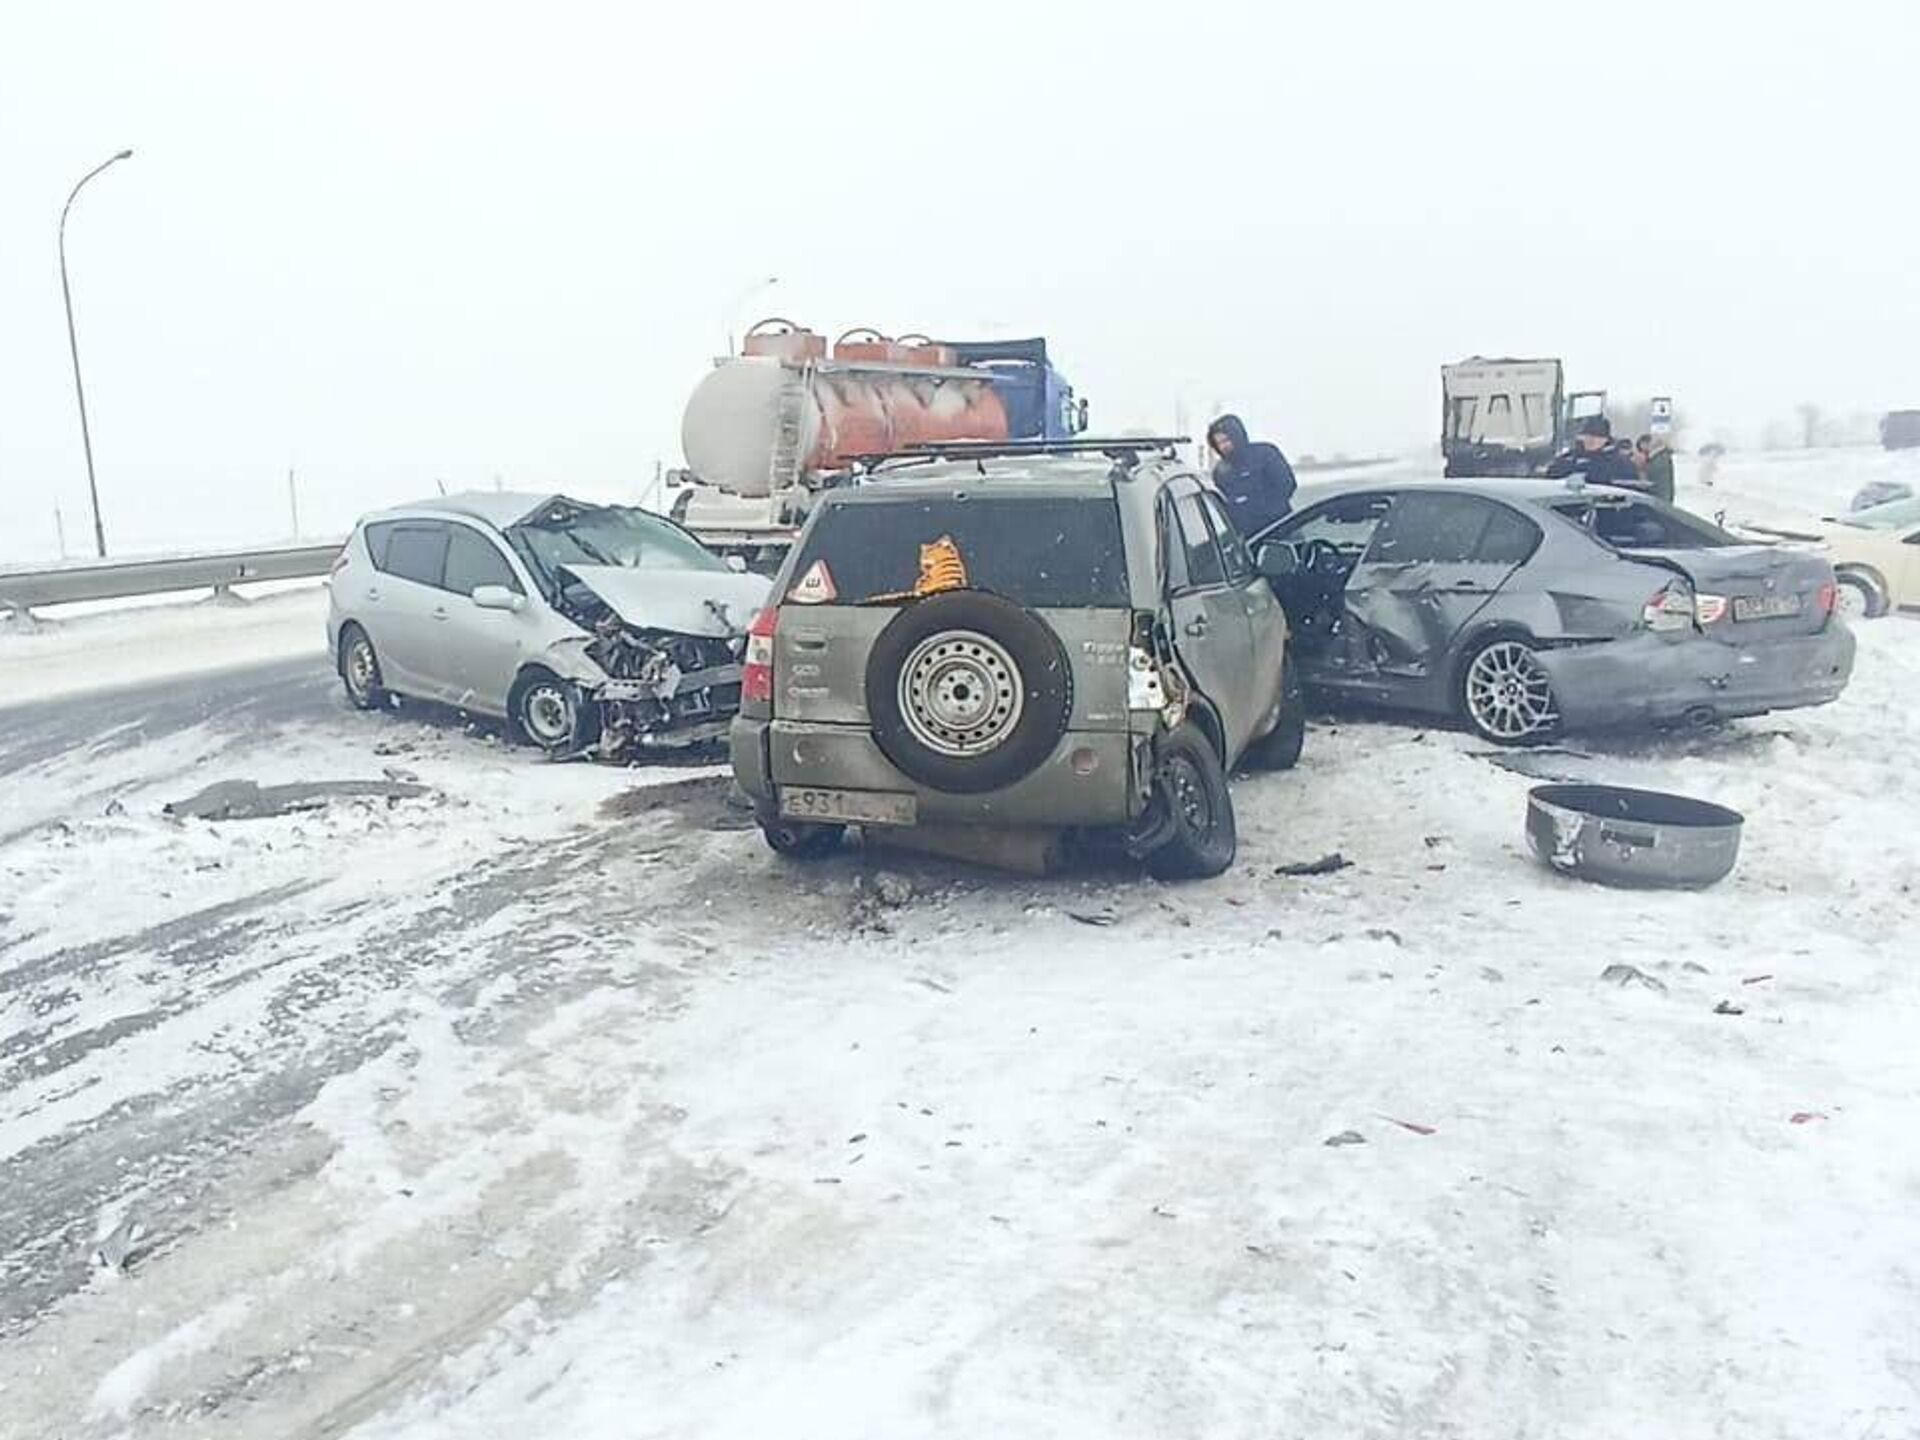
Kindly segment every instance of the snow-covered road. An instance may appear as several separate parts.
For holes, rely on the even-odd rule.
[[[0,712],[0,1435],[281,1437],[923,1435],[1897,1436],[1920,1433],[1919,991],[1901,937],[1920,927],[1920,845],[1912,762],[1920,736],[1920,627],[1865,625],[1856,684],[1839,704],[1700,735],[1530,756],[1532,769],[1671,786],[1737,806],[1750,820],[1735,876],[1702,895],[1625,895],[1558,880],[1526,860],[1520,829],[1529,784],[1465,735],[1341,718],[1315,723],[1300,771],[1241,781],[1242,862],[1219,882],[1168,888],[1115,872],[1024,882],[896,862],[883,903],[861,853],[799,871],[768,857],[709,770],[620,771],[542,764],[448,721],[352,715],[313,659],[59,708]],[[389,767],[431,787],[430,797],[243,822],[170,821],[160,807],[216,780],[377,779]],[[1303,880],[1273,870],[1336,850],[1352,868]],[[136,1251],[122,1272],[89,1259],[114,1231]],[[1602,983],[1614,962],[1637,965],[1650,984]]]

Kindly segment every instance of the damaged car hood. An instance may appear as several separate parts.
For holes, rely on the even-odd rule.
[[[662,630],[696,636],[729,637],[744,632],[771,590],[768,578],[748,573],[670,568],[631,568],[616,566],[572,565],[563,567],[564,573],[588,587],[627,624],[641,630]]]

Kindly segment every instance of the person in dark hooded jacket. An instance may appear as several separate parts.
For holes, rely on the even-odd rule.
[[[1577,447],[1564,452],[1551,461],[1544,472],[1547,478],[1566,478],[1577,474],[1587,483],[1617,486],[1634,489],[1645,488],[1630,457],[1613,446],[1609,421],[1603,416],[1591,416],[1581,421]]]
[[[1288,515],[1297,484],[1292,468],[1279,448],[1271,443],[1250,441],[1243,421],[1231,414],[1218,417],[1207,430],[1208,443],[1218,457],[1213,472],[1214,486],[1241,535],[1250,539]]]

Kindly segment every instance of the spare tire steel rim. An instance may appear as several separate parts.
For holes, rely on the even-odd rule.
[[[573,709],[569,696],[556,683],[542,682],[528,691],[523,707],[523,722],[530,735],[541,745],[557,745],[569,739],[573,730]]]
[[[962,758],[990,753],[1006,741],[1018,725],[1024,709],[1024,687],[1020,670],[1008,651],[994,639],[974,631],[952,630],[930,636],[913,649],[899,672],[898,697],[902,721],[915,740],[940,755]]]
[[[1177,755],[1167,767],[1166,779],[1174,800],[1189,829],[1196,834],[1208,834],[1213,826],[1212,803],[1198,769],[1191,760]]]
[[[375,661],[371,643],[364,636],[355,638],[348,649],[347,660],[347,684],[354,694],[364,697],[370,696],[374,687]]]

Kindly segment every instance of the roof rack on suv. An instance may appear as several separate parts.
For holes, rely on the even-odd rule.
[[[1097,454],[1118,462],[1134,463],[1141,452],[1171,454],[1176,447],[1190,442],[1184,436],[1126,436],[1098,438],[926,442],[903,447],[897,450],[851,456],[853,463],[870,473],[887,461],[928,461],[942,459],[980,459],[1010,456]]]

